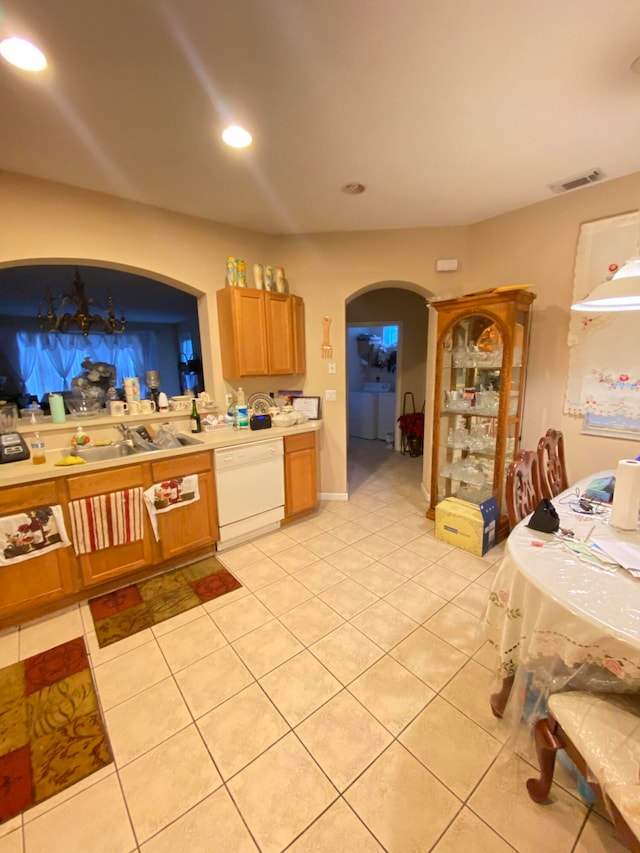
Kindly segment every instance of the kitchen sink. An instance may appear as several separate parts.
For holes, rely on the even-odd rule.
[[[186,434],[177,434],[176,438],[177,438],[181,445],[185,446],[202,445],[204,442],[200,439],[198,439],[190,435]]]
[[[149,446],[145,449],[136,447],[128,441],[124,440],[103,446],[80,447],[72,449],[68,448],[62,451],[62,456],[77,455],[81,457],[87,462],[96,462],[112,460],[133,455],[137,455],[160,450],[161,448]],[[203,441],[187,434],[177,434],[176,437],[181,446],[203,445]]]
[[[112,445],[83,447],[71,449],[68,448],[62,451],[62,456],[75,455],[80,456],[87,462],[97,462],[110,460],[128,456],[136,452],[135,448],[125,441],[110,444]]]

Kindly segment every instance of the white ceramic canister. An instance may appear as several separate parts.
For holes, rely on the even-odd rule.
[[[140,385],[138,377],[125,377],[123,381],[124,391],[125,389],[125,395],[127,402],[138,401],[140,400]]]
[[[253,271],[254,281],[256,289],[262,290],[264,287],[264,273],[262,265],[256,262],[253,266]]]

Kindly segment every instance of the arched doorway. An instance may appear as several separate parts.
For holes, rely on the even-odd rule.
[[[393,432],[392,447],[397,453],[402,447],[397,419],[406,407],[422,410],[427,390],[428,296],[429,292],[412,282],[386,281],[372,284],[362,288],[348,299],[345,306],[346,348],[346,389],[350,404],[347,408],[347,467],[350,472],[349,491],[353,480],[353,456],[358,448],[360,458],[366,458],[368,466],[382,465],[390,449],[387,433]],[[393,328],[397,329],[397,342],[393,342]]]

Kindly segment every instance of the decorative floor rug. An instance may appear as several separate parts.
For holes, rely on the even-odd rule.
[[[153,577],[90,600],[89,604],[94,622],[98,644],[103,647],[157,624],[205,602],[223,595],[242,586],[230,572],[213,556],[203,560]]]
[[[83,638],[80,637],[0,670],[0,823],[58,793],[113,761],[110,746],[103,726]]]

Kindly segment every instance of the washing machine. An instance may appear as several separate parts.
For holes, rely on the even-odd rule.
[[[389,433],[395,436],[396,428],[396,396],[395,392],[380,392],[378,398],[377,438],[385,442]]]
[[[349,419],[349,435],[360,438],[377,439],[378,395],[374,393],[365,391],[351,391],[349,395],[348,415]]]

